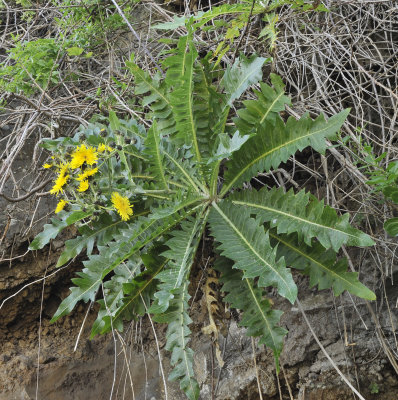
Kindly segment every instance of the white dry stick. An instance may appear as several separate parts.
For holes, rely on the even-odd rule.
[[[162,378],[164,387],[165,395],[164,400],[168,400],[168,396],[167,387],[165,376],[163,368],[162,361],[159,344],[155,328],[152,320],[149,313],[145,302],[141,294],[140,296],[146,310],[149,321],[150,321],[154,336],[158,354],[159,358],[159,364]]]

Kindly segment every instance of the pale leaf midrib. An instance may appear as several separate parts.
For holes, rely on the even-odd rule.
[[[284,94],[282,91],[271,104],[271,105],[266,112],[260,121],[260,124],[262,124],[267,117],[268,115],[271,111],[273,107],[276,103]]]
[[[153,131],[155,146],[156,158],[161,177],[162,182],[165,189],[168,190],[169,188],[165,177],[163,165],[161,158],[160,150],[159,145],[160,147],[160,141],[158,136],[156,133],[157,128]]]
[[[346,232],[342,230],[331,227],[324,225],[319,224],[315,222],[310,221],[310,220],[299,217],[293,214],[290,214],[277,209],[254,203],[246,202],[244,201],[232,200],[233,203],[237,205],[244,205],[249,207],[261,209],[279,214],[299,221],[307,224],[316,226],[323,229],[328,230],[334,231],[349,237],[356,239],[358,239],[358,237],[352,234]]]
[[[224,196],[233,185],[246,171],[260,160],[279,150],[284,147],[286,147],[292,144],[308,137],[314,136],[330,128],[328,124],[326,127],[320,130],[313,132],[311,132],[303,136],[298,137],[282,144],[270,150],[263,153],[259,156],[254,159],[239,171],[237,175],[232,179],[222,191],[220,195],[221,197]]]
[[[264,313],[256,297],[252,287],[249,280],[246,278],[245,277],[246,283],[250,291],[251,295],[255,302],[257,307],[260,312],[262,316],[262,318],[267,326],[269,332],[273,342],[275,350],[277,349],[277,346],[274,340],[274,336],[272,332],[272,328],[271,328],[267,318]]]
[[[339,275],[335,272],[311,257],[305,253],[301,252],[298,248],[286,242],[282,239],[276,235],[269,233],[269,235],[291,249],[320,267],[322,269],[328,272],[336,277],[340,280],[345,282],[351,287],[357,288],[356,287],[356,286],[349,281],[345,279],[340,275]]]

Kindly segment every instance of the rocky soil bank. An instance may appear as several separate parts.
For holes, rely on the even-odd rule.
[[[0,400],[35,399],[46,400],[159,399],[166,399],[166,391],[159,362],[159,347],[163,370],[167,378],[169,367],[169,353],[165,351],[164,326],[155,326],[156,339],[150,322],[147,318],[128,325],[121,336],[111,334],[89,340],[90,327],[95,318],[95,307],[89,310],[87,304],[80,304],[73,314],[50,326],[49,321],[62,298],[67,294],[71,276],[79,267],[79,262],[57,271],[54,266],[62,246],[62,240],[58,240],[43,252],[31,253],[10,263],[4,261],[0,266],[0,346]],[[192,347],[195,352],[195,367],[203,399],[236,400],[260,399],[259,389],[263,399],[328,400],[355,399],[350,390],[339,377],[316,343],[299,309],[274,298],[276,305],[285,311],[282,323],[289,331],[281,359],[282,369],[277,380],[272,354],[263,348],[256,351],[254,360],[251,340],[237,324],[240,316],[234,313],[225,321],[227,334],[219,339],[224,365],[220,370],[212,340],[200,331],[208,322],[201,300],[200,286],[193,309],[193,332]],[[348,295],[335,299],[329,291],[306,290],[308,282],[297,280],[301,293],[302,305],[319,339],[338,367],[366,399],[394,400],[398,399],[398,383],[397,376],[380,345],[373,322],[362,299],[351,299]],[[387,290],[392,300],[388,311],[386,303],[379,305],[380,324],[386,340],[394,347],[393,325],[397,327],[396,288],[390,285]],[[183,399],[177,385],[166,381],[167,398],[174,400]],[[46,281],[33,282],[42,279],[45,274]],[[80,338],[74,352],[79,333]]]

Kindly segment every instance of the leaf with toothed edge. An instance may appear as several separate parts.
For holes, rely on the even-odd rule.
[[[370,246],[374,244],[373,240],[366,234],[352,227],[349,222],[349,213],[339,217],[334,209],[320,201],[303,190],[295,194],[292,189],[285,193],[282,187],[269,189],[265,187],[259,191],[253,190],[233,194],[230,198],[235,205],[247,209],[259,219],[261,223],[269,222],[271,227],[276,227],[278,234],[298,232],[298,239],[311,246],[312,240],[315,236],[325,249],[332,247],[336,252],[345,244],[356,246]]]
[[[266,120],[257,128],[256,135],[251,138],[237,151],[233,154],[231,159],[224,165],[227,169],[225,175],[225,179],[221,195],[224,196],[231,188],[240,186],[245,182],[256,176],[259,172],[268,171],[272,168],[278,168],[281,163],[287,161],[289,157],[309,146],[315,150],[323,154],[328,146],[324,138],[332,138],[342,126],[350,110],[345,110],[326,121],[323,115],[313,120],[306,114],[298,120],[290,116],[285,124],[279,115],[272,124]],[[241,135],[249,132],[241,131]]]
[[[278,256],[285,258],[286,264],[293,268],[298,269],[310,276],[310,287],[317,285],[320,290],[332,288],[335,296],[339,295],[345,290],[354,295],[369,300],[376,300],[376,295],[358,280],[358,272],[347,271],[348,267],[348,263],[346,257],[338,260],[336,254],[332,249],[326,250],[319,242],[313,241],[312,247],[299,243],[295,234],[287,235],[278,235],[273,230],[269,232],[272,245],[278,244],[277,251]]]
[[[273,350],[277,372],[279,372],[279,356],[283,347],[283,339],[288,331],[278,325],[282,311],[272,309],[272,303],[264,297],[264,291],[255,286],[252,279],[244,278],[242,272],[233,268],[233,261],[223,257],[219,257],[216,261],[214,267],[217,271],[221,272],[221,278],[220,280],[223,284],[222,291],[229,293],[224,298],[224,302],[230,303],[231,307],[238,309],[243,311],[243,317],[239,324],[247,328],[247,336],[260,337],[259,344],[264,344]]]
[[[169,376],[169,381],[178,380],[180,383],[180,387],[185,393],[190,400],[197,400],[199,397],[199,385],[194,377],[193,364],[193,350],[188,347],[191,332],[188,326],[192,323],[192,319],[189,317],[188,310],[189,309],[188,302],[190,298],[188,291],[189,280],[185,280],[179,288],[174,291],[173,297],[170,301],[168,309],[165,313],[155,314],[153,318],[156,322],[164,323],[168,323],[168,327],[166,335],[167,340],[166,345],[166,349],[172,352],[171,359],[171,364],[174,368]]]
[[[242,270],[245,278],[258,278],[258,286],[262,287],[275,286],[278,290],[279,295],[285,297],[293,304],[297,296],[297,288],[293,280],[290,269],[286,268],[283,257],[278,259],[276,253],[276,248],[272,248],[270,244],[268,234],[265,233],[262,225],[257,221],[250,217],[249,211],[233,205],[231,202],[223,201],[217,204],[213,203],[213,208],[209,217],[209,223],[212,236],[220,243],[219,249],[222,250],[221,254],[229,258],[235,262],[234,268]]]
[[[185,212],[159,220],[154,220],[143,217],[138,218],[137,222],[130,224],[125,230],[121,230],[119,234],[115,236],[115,240],[106,246],[98,247],[99,253],[89,257],[89,260],[83,263],[85,267],[82,271],[77,273],[78,277],[71,280],[77,286],[70,288],[71,292],[61,303],[51,321],[51,323],[56,321],[61,317],[71,312],[78,301],[82,300],[86,302],[90,300],[94,301],[97,292],[104,278],[119,265],[138,252],[143,247],[157,238],[172,228],[186,217]]]
[[[42,232],[38,234],[29,246],[29,250],[37,250],[42,249],[46,245],[53,239],[65,228],[89,216],[93,213],[88,212],[78,211],[69,212],[61,211],[58,217],[51,218],[51,224],[45,224]]]

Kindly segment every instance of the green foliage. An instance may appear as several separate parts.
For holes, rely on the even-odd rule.
[[[30,250],[37,250],[41,249],[51,241],[49,240],[56,238],[59,233],[65,228],[76,223],[78,221],[90,216],[92,214],[80,210],[76,210],[76,211],[68,213],[64,211],[59,216],[60,218],[55,217],[51,219],[51,223],[44,225],[44,228],[42,232],[38,234],[32,242],[29,247]]]
[[[107,124],[91,124],[86,128],[81,127],[74,137],[49,140],[42,145],[53,153],[55,163],[52,167],[58,173],[53,190],[60,198],[61,219],[55,219],[34,242],[32,248],[42,247],[67,225],[78,210],[86,210],[75,221],[79,229],[79,237],[68,241],[58,263],[62,265],[86,248],[88,256],[83,269],[72,281],[74,285],[55,313],[52,322],[70,312],[79,301],[98,301],[100,308],[91,336],[115,329],[122,330],[124,321],[150,313],[155,321],[168,324],[166,348],[171,352],[171,380],[177,380],[189,399],[198,399],[199,387],[194,377],[193,352],[189,347],[191,319],[189,315],[192,270],[200,256],[201,242],[211,246],[214,238],[215,269],[220,272],[227,303],[243,312],[241,325],[247,327],[247,335],[257,337],[275,353],[276,369],[286,330],[278,326],[281,314],[265,296],[268,287],[275,287],[280,295],[294,304],[297,293],[291,269],[310,275],[310,284],[323,289],[331,288],[337,296],[345,290],[367,299],[375,299],[374,294],[359,282],[357,274],[347,271],[347,260],[338,257],[337,252],[342,245],[368,246],[374,244],[370,237],[350,225],[348,215],[339,216],[337,212],[304,191],[284,193],[281,189],[241,190],[242,186],[260,173],[272,170],[298,151],[310,145],[315,151],[326,152],[326,138],[332,139],[343,124],[348,112],[344,111],[327,120],[322,115],[313,120],[306,114],[298,120],[290,118],[286,121],[279,115],[290,101],[284,94],[282,80],[272,74],[271,85],[261,82],[256,99],[244,102],[235,119],[231,110],[244,92],[261,80],[264,58],[240,58],[224,72],[213,73],[215,62],[199,58],[190,34],[179,39],[178,45],[163,62],[164,76],[145,72],[132,60],[126,64],[134,77],[136,94],[141,96],[141,105],[152,123],[149,130],[132,120],[119,119],[115,112],[111,112]]]
[[[290,270],[286,268],[286,265],[283,258],[276,259],[276,249],[270,246],[268,235],[259,221],[250,217],[250,213],[248,209],[233,206],[228,201],[224,201],[220,206],[213,204],[213,208],[210,217],[209,222],[212,233],[217,242],[221,243],[218,249],[222,250],[222,254],[235,262],[233,267],[244,271],[244,278],[258,278],[258,286],[261,287],[273,286],[277,288],[280,295],[288,299],[293,304],[297,296],[297,288],[293,280]]]
[[[238,151],[233,154],[231,158],[226,164],[227,171],[225,175],[225,182],[221,194],[224,195],[233,187],[238,187],[261,171],[268,171],[272,168],[276,168],[283,162],[287,161],[291,154],[304,149],[305,147],[310,146],[320,153],[324,153],[327,147],[325,138],[333,138],[342,125],[350,110],[345,110],[326,121],[322,114],[317,119],[312,120],[307,113],[297,121],[293,117],[289,117],[286,124],[279,115],[271,124],[266,118],[263,122],[260,118],[257,125],[257,134],[247,141]]]
[[[264,38],[268,43],[271,50],[274,48],[277,40],[278,31],[276,26],[278,21],[278,15],[273,11],[279,9],[284,6],[289,6],[300,12],[325,12],[330,11],[321,3],[315,6],[313,0],[241,0],[241,2],[236,4],[224,4],[217,6],[213,6],[209,11],[203,12],[199,12],[191,16],[179,16],[175,15],[172,22],[162,23],[152,26],[153,29],[166,30],[174,30],[181,27],[186,26],[195,30],[200,29],[206,31],[217,30],[217,34],[220,34],[220,29],[225,28],[225,33],[222,39],[218,41],[218,45],[212,56],[217,59],[214,66],[217,66],[224,55],[237,43],[239,44],[239,39],[249,23],[251,18],[255,16],[262,16],[262,21],[266,24],[259,34],[259,39]]]
[[[398,161],[390,161],[384,169],[381,164],[385,159],[387,154],[386,152],[377,157],[375,156],[373,147],[369,144],[365,143],[364,145],[359,141],[359,147],[366,156],[364,160],[359,159],[358,164],[366,171],[370,178],[366,183],[371,186],[372,186],[375,193],[382,193],[388,203],[392,204],[392,207],[396,209],[396,205],[398,205]],[[384,229],[389,235],[394,237],[398,236],[398,217],[388,218],[384,223]]]
[[[349,213],[339,217],[334,209],[324,204],[323,201],[319,201],[308,193],[301,191],[296,194],[291,190],[285,193],[282,188],[269,190],[265,188],[257,192],[253,191],[249,193],[242,192],[232,196],[232,200],[233,204],[243,207],[256,215],[261,222],[269,222],[271,227],[277,227],[277,234],[289,234],[293,232],[297,232],[299,240],[311,246],[313,237],[316,237],[322,246],[326,249],[332,248],[337,252],[340,248],[342,244],[346,244],[356,246],[370,246],[374,244],[370,237],[362,232],[350,226],[349,221]]]
[[[232,261],[221,256],[216,262],[214,268],[221,273],[221,282],[224,283],[222,290],[228,293],[224,300],[230,303],[231,307],[245,311],[242,319],[239,324],[248,328],[247,335],[256,337],[260,337],[259,344],[264,344],[272,349],[274,353],[277,368],[278,370],[278,359],[283,347],[283,338],[287,331],[278,325],[282,312],[277,310],[272,310],[272,304],[269,300],[265,298],[263,290],[255,286],[254,281],[244,276],[240,271],[234,270]]]
[[[0,90],[8,92],[23,94],[29,96],[41,90],[46,90],[62,82],[74,80],[81,74],[86,74],[86,64],[75,61],[89,59],[98,48],[108,41],[107,35],[123,27],[124,21],[111,3],[88,0],[79,1],[78,6],[74,0],[51,0],[48,5],[57,8],[57,16],[52,22],[53,26],[49,24],[47,38],[38,38],[27,40],[25,35],[11,35],[12,47],[7,50],[7,57],[0,67]],[[31,10],[37,8],[30,0],[15,0],[22,8],[21,18],[31,24],[36,12]],[[65,58],[73,59],[74,63],[73,73],[68,71],[65,67]],[[125,4],[122,8],[125,13],[129,14],[132,9],[132,4]]]
[[[18,37],[14,37],[15,47],[9,51],[8,64],[4,64],[0,69],[0,89],[10,92],[23,92],[27,94],[32,94],[40,88],[45,89],[49,86],[58,83],[60,78],[58,67],[58,63],[63,51],[64,46],[61,42],[54,39],[39,39],[32,41],[19,42]]]
[[[374,382],[370,384],[369,387],[371,394],[378,394],[380,389],[378,384]]]
[[[273,230],[269,230],[271,242],[274,246],[278,245],[277,252],[277,257],[284,257],[286,264],[303,271],[306,274],[310,276],[310,287],[317,285],[320,290],[328,288],[332,288],[335,296],[339,295],[345,290],[359,297],[370,300],[376,300],[375,294],[358,281],[358,272],[347,272],[347,260],[344,258],[338,260],[335,252],[331,249],[326,250],[320,243],[313,240],[310,247],[299,241],[296,234],[288,235],[279,235]]]

